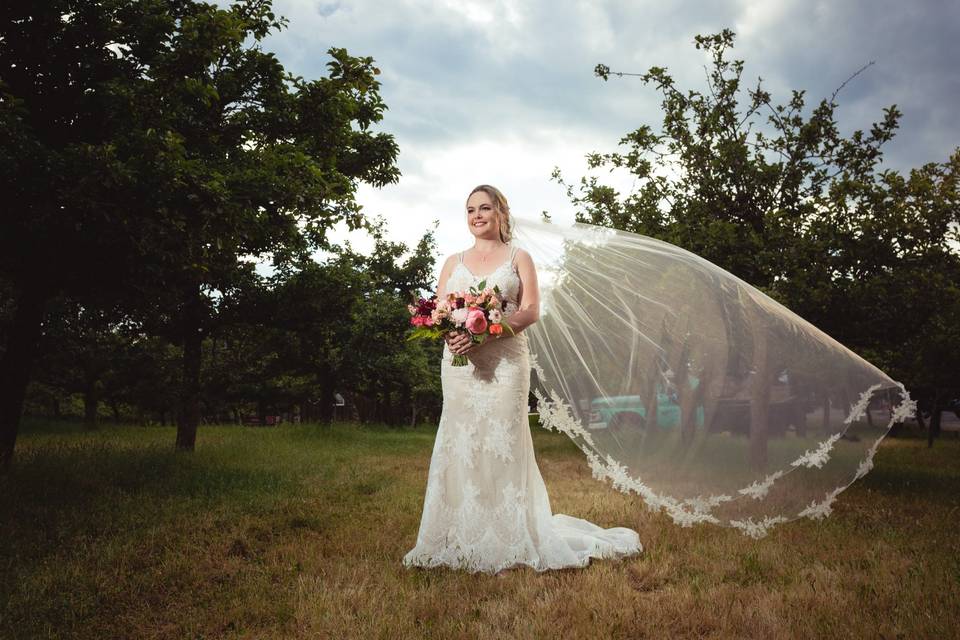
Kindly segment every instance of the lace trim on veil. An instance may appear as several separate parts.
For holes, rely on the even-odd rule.
[[[876,384],[865,390],[846,416],[843,430],[820,442],[818,446],[791,462],[788,470],[781,469],[737,491],[741,496],[722,494],[680,500],[655,492],[638,477],[629,474],[626,467],[608,454],[603,458],[599,454],[591,434],[574,416],[570,406],[553,389],[549,389],[549,399],[539,387],[531,389],[537,398],[541,424],[547,429],[562,432],[572,439],[586,456],[594,478],[611,481],[613,487],[624,493],[633,492],[641,496],[648,507],[655,511],[665,510],[675,523],[685,527],[702,522],[722,524],[721,520],[709,512],[719,505],[747,497],[762,501],[776,482],[800,467],[821,467],[826,463],[835,444],[846,432],[852,423],[864,416],[873,393],[884,385]],[[894,424],[915,415],[916,401],[912,400],[903,384],[897,382],[903,399],[891,412],[890,419],[882,433],[868,450],[852,479],[846,484],[827,492],[821,501],[814,501],[797,515],[820,520],[831,513],[831,505],[838,495],[873,467],[873,459],[881,441]],[[774,526],[791,520],[783,516],[774,516],[755,521],[751,518],[726,522],[754,539],[764,538]],[[531,352],[531,366],[537,373],[542,385],[546,388],[544,371]]]

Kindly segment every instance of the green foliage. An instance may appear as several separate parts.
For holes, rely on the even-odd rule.
[[[619,151],[587,154],[588,167],[625,171],[635,178],[635,189],[622,195],[595,176],[581,178],[578,185],[566,183],[557,169],[553,174],[578,209],[578,220],[661,238],[700,255],[751,283],[898,377],[916,384],[952,384],[952,363],[960,356],[954,318],[960,303],[955,283],[960,272],[960,208],[956,194],[960,149],[945,163],[929,163],[904,175],[882,167],[882,146],[894,137],[901,115],[895,104],[884,109],[882,118],[868,129],[843,136],[836,118],[837,96],[849,79],[829,97],[809,108],[804,91],[794,90],[785,103],[776,103],[760,81],[744,92],[743,61],[727,59],[735,39],[731,30],[695,38],[695,47],[710,56],[706,90],[682,90],[664,67],[652,67],[645,73],[613,72],[603,63],[594,69],[599,78],[634,76],[660,93],[663,118],[659,130],[645,124],[621,138]]]
[[[274,54],[262,50],[262,40],[287,24],[273,13],[271,0],[242,0],[225,7],[188,0],[57,0],[40,4],[18,0],[0,6],[0,195],[9,205],[0,212],[0,280],[10,281],[15,296],[29,296],[31,318],[6,340],[16,342],[38,326],[44,304],[63,293],[85,308],[109,308],[116,303],[142,328],[141,337],[158,336],[183,347],[183,367],[179,376],[185,432],[177,447],[192,448],[202,391],[203,345],[226,327],[258,285],[252,258],[272,258],[276,267],[305,261],[314,250],[328,247],[327,231],[340,221],[353,230],[370,225],[355,197],[360,183],[382,186],[398,180],[397,146],[391,134],[373,131],[385,111],[373,58],[351,56],[344,48],[329,48],[328,76],[311,81],[288,73]],[[0,381],[12,390],[0,392],[0,430],[4,435],[2,458],[11,451],[24,381],[15,372],[29,369],[32,351],[24,349],[0,364]]]

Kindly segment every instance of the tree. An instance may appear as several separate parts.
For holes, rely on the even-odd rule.
[[[135,202],[136,184],[118,151],[118,143],[136,128],[133,111],[127,108],[129,90],[139,82],[134,66],[110,47],[127,39],[121,16],[124,2],[85,3],[62,0],[37,4],[15,0],[0,5],[0,194],[5,204],[0,213],[0,277],[10,283],[12,306],[0,368],[0,467],[7,467],[12,456],[23,402],[48,300],[65,291],[77,294],[96,288],[105,292],[117,282],[116,274],[124,274],[133,249],[124,211]]]
[[[213,295],[227,293],[251,266],[244,257],[272,255],[276,264],[304,257],[313,248],[326,246],[326,229],[344,219],[352,230],[365,222],[353,196],[360,181],[379,186],[395,181],[400,174],[394,165],[397,149],[391,135],[371,132],[371,125],[381,120],[385,107],[380,98],[372,58],[353,58],[342,49],[330,49],[329,78],[308,82],[288,74],[272,54],[263,51],[258,43],[268,34],[284,25],[272,15],[269,1],[234,4],[229,11],[191,2],[167,14],[162,36],[168,46],[151,51],[152,57],[143,59],[143,71],[153,79],[145,98],[162,107],[150,112],[153,125],[167,140],[156,218],[163,242],[163,252],[155,255],[171,292],[184,350],[183,385],[177,448],[193,449],[200,412],[201,345],[215,314]]]
[[[606,82],[612,76],[635,76],[661,93],[662,123],[658,131],[645,124],[620,139],[621,151],[587,154],[589,168],[623,169],[635,178],[636,189],[623,195],[596,177],[582,177],[577,186],[566,182],[556,169],[554,175],[578,210],[576,219],[656,237],[688,249],[725,268],[775,298],[840,341],[911,383],[934,378],[943,386],[960,351],[949,315],[959,302],[953,278],[960,264],[957,246],[960,217],[956,188],[959,151],[945,163],[929,163],[905,176],[882,166],[882,146],[894,137],[901,114],[895,104],[884,109],[882,118],[867,130],[842,136],[836,117],[838,94],[861,70],[808,111],[804,91],[793,91],[787,103],[776,104],[760,80],[743,95],[743,61],[727,59],[735,37],[731,30],[695,37],[695,46],[710,56],[706,90],[681,90],[664,67],[652,67],[645,73],[612,72],[605,64],[596,65],[595,74]],[[935,346],[939,357],[916,357]]]
[[[60,296],[51,303],[39,351],[34,380],[67,393],[78,393],[83,395],[85,428],[92,429],[98,427],[100,403],[104,400],[116,401],[117,391],[129,381],[121,372],[121,366],[125,359],[129,339],[122,327],[122,317],[117,308],[107,309],[84,306]]]
[[[413,393],[421,373],[411,365],[422,353],[420,346],[404,340],[410,317],[406,305],[415,292],[428,286],[434,261],[435,246],[432,232],[424,235],[407,258],[408,246],[387,240],[384,220],[379,218],[369,225],[375,248],[368,257],[355,252],[349,244],[330,247],[331,255],[322,262],[306,260],[295,270],[284,270],[278,273],[273,284],[272,307],[277,310],[271,326],[260,329],[274,334],[270,342],[285,364],[280,369],[302,385],[302,393],[307,390],[320,409],[319,417],[322,422],[331,422],[334,392],[350,390],[362,420],[372,419],[396,423],[397,413],[412,414]]]
[[[352,229],[365,223],[354,195],[359,182],[380,186],[397,180],[396,145],[391,135],[371,131],[384,112],[372,58],[352,58],[344,49],[330,48],[329,77],[311,82],[288,74],[273,55],[262,50],[261,40],[286,24],[272,13],[270,0],[244,0],[225,8],[184,0],[99,0],[92,2],[57,0],[39,5],[22,1],[4,3],[0,13],[0,184],[9,207],[0,215],[0,276],[11,281],[16,302],[0,367],[0,463],[8,463],[13,453],[23,399],[47,301],[63,291],[80,298],[92,290],[138,301],[141,313],[152,308],[182,343],[183,365],[177,448],[193,449],[199,417],[202,341],[214,325],[217,299],[235,289],[253,270],[248,258],[271,255],[277,263],[294,259],[325,243],[326,229],[344,219]]]

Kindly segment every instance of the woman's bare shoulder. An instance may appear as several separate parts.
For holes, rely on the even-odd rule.
[[[456,263],[458,259],[458,253],[454,253],[447,256],[442,265],[440,272],[441,275],[449,275],[455,267]]]
[[[517,248],[515,256],[515,260],[518,265],[522,263],[533,267],[533,261],[532,257],[528,251],[522,248]]]

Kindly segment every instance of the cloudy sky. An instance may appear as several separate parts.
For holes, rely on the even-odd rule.
[[[363,188],[359,200],[370,214],[381,214],[390,222],[392,238],[414,244],[436,221],[439,258],[473,245],[462,210],[467,193],[478,183],[496,184],[507,196],[515,214],[534,217],[546,209],[559,219],[573,219],[563,188],[549,177],[557,166],[569,182],[586,173],[584,153],[613,150],[621,136],[643,124],[660,125],[659,96],[635,78],[612,78],[606,83],[592,74],[597,62],[617,71],[642,72],[655,65],[667,67],[682,88],[703,89],[706,57],[692,46],[694,36],[732,28],[738,35],[732,57],[744,59],[748,85],[761,76],[776,102],[787,101],[790,89],[805,89],[812,104],[827,95],[870,60],[876,62],[840,93],[838,118],[845,132],[867,128],[882,117],[883,107],[896,103],[904,114],[897,138],[886,148],[886,164],[902,170],[930,161],[943,161],[960,142],[960,4],[954,0],[839,0],[720,0],[709,2],[626,0],[571,1],[557,0],[340,0],[274,0],[276,12],[291,21],[287,29],[270,37],[266,44],[290,71],[311,79],[325,75],[328,47],[345,47],[352,55],[372,56],[381,70],[382,96],[389,109],[379,129],[394,134],[400,147],[399,165],[403,175],[398,184],[381,189]],[[609,182],[629,190],[630,180],[612,175]],[[355,247],[365,250],[364,237],[351,235]]]

